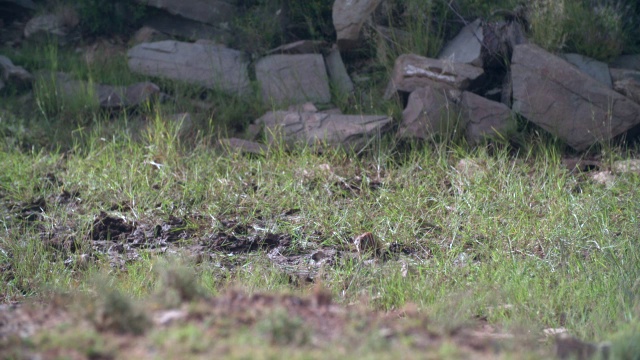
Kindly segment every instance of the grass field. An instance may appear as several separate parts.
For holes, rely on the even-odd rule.
[[[357,149],[291,147],[275,142],[262,154],[243,154],[219,145],[219,138],[243,135],[249,123],[271,109],[256,90],[243,98],[164,79],[153,79],[164,95],[134,108],[103,110],[91,90],[93,84],[127,85],[148,79],[128,71],[125,36],[126,18],[112,24],[95,2],[83,1],[84,16],[93,15],[92,42],[64,47],[49,39],[0,48],[0,52],[30,71],[64,72],[87,86],[80,96],[64,96],[56,86],[56,76],[36,76],[32,90],[5,88],[0,99],[0,359],[186,359],[197,358],[268,359],[385,358],[422,359],[520,359],[577,358],[640,359],[640,172],[620,170],[619,161],[638,158],[637,148],[614,140],[577,154],[540,129],[518,118],[519,134],[509,141],[492,141],[473,148],[459,139],[400,144],[391,131]],[[495,18],[494,11],[515,8],[514,0],[441,2],[389,1],[388,14],[377,12],[374,20],[409,35],[385,38],[370,28],[365,33],[364,47],[346,62],[357,88],[352,95],[332,93],[332,104],[346,114],[389,115],[398,125],[403,113],[399,99],[381,100],[396,56],[411,52],[433,57],[461,27],[465,16]],[[574,50],[605,61],[638,46],[633,21],[619,15],[637,6],[610,3],[594,13],[591,1],[539,2],[532,9],[528,36],[548,50]],[[287,34],[276,17],[283,3],[255,1],[230,25],[237,38],[230,46],[249,53],[254,61],[289,37],[335,41],[329,1],[288,2],[292,26]],[[102,40],[116,24],[120,35]],[[175,115],[189,112],[190,122]]]
[[[169,358],[168,350],[203,358],[222,351],[233,358],[288,356],[306,358],[329,357],[395,356],[447,358],[466,357],[468,351],[509,358],[544,357],[552,351],[553,337],[546,338],[543,330],[563,328],[580,339],[599,342],[611,339],[618,352],[637,342],[639,253],[638,246],[638,174],[618,174],[608,186],[592,180],[588,174],[567,170],[558,144],[541,140],[525,149],[492,147],[468,150],[452,144],[400,146],[386,140],[373,141],[361,155],[335,149],[319,154],[308,149],[288,151],[275,145],[261,157],[226,152],[210,141],[183,143],[176,126],[158,116],[146,128],[137,142],[122,130],[110,130],[111,138],[103,138],[96,132],[80,135],[77,144],[64,151],[49,150],[31,151],[5,145],[0,153],[1,269],[0,293],[4,303],[29,302],[12,311],[26,318],[26,330],[40,335],[22,341],[12,336],[2,337],[8,354],[51,353],[125,357],[120,349]],[[380,242],[377,249],[356,249],[352,240],[368,231]],[[600,161],[603,169],[623,155],[610,150]],[[172,311],[177,320],[164,325],[157,318]],[[130,333],[143,337],[131,343]]]

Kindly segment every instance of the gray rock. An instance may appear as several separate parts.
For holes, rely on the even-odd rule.
[[[28,21],[24,29],[24,34],[25,38],[30,38],[37,34],[43,33],[46,36],[55,36],[63,40],[79,23],[79,17],[75,10],[71,7],[66,6],[60,8],[54,13],[37,16]]]
[[[474,80],[478,79],[484,73],[483,69],[468,64],[460,63],[455,63],[447,60],[433,59],[413,54],[405,54],[398,57],[396,60],[389,84],[385,92],[385,99],[391,98],[397,91],[410,92],[422,87],[433,87],[458,90],[466,90]]]
[[[478,67],[487,68],[497,67],[502,68],[509,57],[514,46],[523,43],[527,42],[524,29],[518,22],[509,21],[485,22],[478,19],[473,22],[465,26],[456,37],[447,43],[437,58],[452,62],[467,63]]]
[[[382,0],[336,0],[333,5],[332,14],[333,23],[337,34],[337,41],[338,45],[341,50],[347,50],[356,46],[360,37],[360,31],[362,26],[367,19],[373,12]]]
[[[339,94],[347,94],[353,92],[354,88],[354,85],[346,69],[339,51],[335,46],[325,58],[328,74],[332,84]]]
[[[576,67],[532,44],[516,45],[513,55],[511,68],[513,87],[514,110],[531,121],[557,136],[579,152],[599,141],[605,141],[631,128],[640,122],[640,106],[634,102],[580,71]]]
[[[34,79],[32,75],[21,66],[15,66],[10,59],[5,56],[0,55],[0,79],[3,83],[3,86],[0,86],[0,90],[8,83],[20,89],[27,88],[31,87],[31,85]]]
[[[263,98],[266,103],[287,104],[309,101],[320,103],[330,103],[331,97],[327,73],[322,55],[318,54],[302,54],[300,55],[270,55],[259,60],[255,66],[256,77],[261,87]]]
[[[482,42],[484,38],[483,31],[480,18],[467,25],[459,32],[457,36],[447,43],[438,56],[438,59],[447,60],[452,62],[465,63],[479,67],[483,67],[482,52]]]
[[[310,146],[335,146],[356,147],[363,146],[373,137],[379,136],[392,123],[392,118],[387,116],[367,115],[352,115],[328,114],[319,112],[275,111],[266,114],[255,121],[256,125],[263,126],[265,135],[270,143],[281,140],[290,145],[297,144],[302,144]]]
[[[634,54],[632,55],[624,55],[620,56],[612,61],[609,65],[613,68],[621,68],[640,71],[640,54]]]
[[[567,61],[575,66],[583,72],[606,85],[609,87],[612,87],[612,81],[611,76],[608,65],[604,63],[579,54],[563,54],[562,57]]]
[[[152,43],[144,43],[133,47],[127,53],[129,59],[128,63],[131,71],[145,75],[161,77],[185,82],[202,86],[212,89],[218,89],[233,94],[246,94],[250,89],[248,70],[248,61],[242,52],[221,46],[203,42],[189,43],[168,40]]]
[[[171,14],[180,16],[189,19],[212,25],[223,26],[234,18],[237,12],[236,6],[226,1],[212,0],[137,0],[139,3],[165,10]]]
[[[460,117],[460,110],[458,103],[460,99],[460,95],[459,91],[428,87],[423,87],[415,90],[409,96],[407,105],[403,112],[403,119],[396,135],[399,138],[428,140],[429,139],[448,138],[460,135],[462,130],[466,125],[466,118]]]
[[[465,132],[465,136],[469,144],[475,145],[487,138],[494,138],[509,139],[515,132],[517,128],[516,122],[511,110],[505,105],[501,103],[489,100],[473,93],[464,91],[461,97],[460,106],[462,115],[466,120],[467,125]]]

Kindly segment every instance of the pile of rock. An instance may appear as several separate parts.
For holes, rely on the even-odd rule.
[[[387,99],[397,96],[405,105],[396,136],[400,138],[433,139],[464,136],[471,145],[492,137],[508,139],[517,131],[516,118],[520,117],[532,122],[561,139],[578,151],[626,132],[640,122],[640,55],[622,57],[608,65],[577,54],[554,55],[528,42],[521,26],[517,21],[485,22],[478,20],[469,24],[433,59],[414,54],[404,54],[397,58],[385,95]],[[335,111],[319,112],[312,106],[281,110],[292,104],[330,104],[332,97],[354,92],[354,86],[340,54],[362,46],[362,27],[384,0],[335,0],[333,7],[333,20],[337,36],[334,45],[319,41],[304,40],[278,47],[255,59],[220,42],[229,31],[229,22],[239,13],[236,1],[170,1],[136,0],[143,4],[160,9],[133,38],[139,42],[127,50],[129,68],[134,72],[153,77],[170,79],[224,92],[237,96],[246,96],[255,90],[251,83],[256,82],[263,101],[275,109],[254,122],[253,128],[262,127],[268,141],[283,138],[287,143],[300,142],[306,144],[355,145],[389,130],[392,119],[387,116],[369,115],[344,115]],[[160,88],[151,82],[122,88],[94,85],[99,102],[103,107],[133,106],[160,92]],[[65,38],[77,23],[77,18],[70,9],[35,17],[26,24],[23,35],[27,38],[42,31]],[[0,89],[8,81],[24,86],[34,79],[25,70],[0,57]],[[69,88],[88,86],[62,76],[62,92],[73,93]],[[188,41],[173,40],[176,36]]]

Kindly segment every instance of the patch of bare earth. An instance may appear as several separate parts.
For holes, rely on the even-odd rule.
[[[58,358],[98,358],[102,359],[123,358],[170,358],[176,350],[183,351],[182,357],[193,358],[244,353],[246,345],[312,354],[370,354],[379,352],[380,356],[401,352],[408,358],[428,358],[442,353],[444,347],[455,348],[455,357],[485,359],[500,357],[510,351],[510,344],[517,340],[511,335],[481,322],[448,330],[436,326],[422,313],[409,306],[401,310],[389,312],[375,311],[360,305],[347,306],[335,303],[330,294],[317,289],[306,295],[250,293],[239,290],[230,290],[222,295],[183,304],[175,308],[164,308],[150,301],[145,308],[145,318],[150,319],[141,336],[107,327],[99,326],[87,311],[79,310],[79,303],[60,300],[50,302],[0,307],[0,350],[0,357],[53,359]],[[204,346],[189,344],[186,338],[174,338],[171,333],[184,333],[184,329],[190,329],[199,335],[192,341],[205,342]],[[95,333],[95,337],[87,339],[72,334]],[[88,346],[82,342],[95,343],[99,337],[102,347]],[[73,341],[53,340],[59,337],[63,339],[76,336]],[[530,353],[536,349],[520,349]]]

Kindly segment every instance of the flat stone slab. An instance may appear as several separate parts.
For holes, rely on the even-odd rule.
[[[134,72],[146,75],[182,81],[212,89],[218,89],[231,94],[244,94],[250,91],[250,82],[248,72],[248,60],[242,52],[207,42],[188,43],[169,40],[136,45],[127,52],[129,68]]]
[[[331,99],[329,81],[323,57],[319,54],[310,54],[290,55],[279,54],[268,56],[261,59],[255,65],[256,76],[261,88],[264,102],[277,105],[299,103],[309,101],[316,103],[328,103]]]
[[[331,114],[317,112],[277,111],[267,113],[255,121],[256,125],[263,126],[264,133],[270,143],[282,140],[288,144],[302,144],[310,146],[344,146],[351,147],[361,145],[372,137],[378,136],[386,130],[386,126],[391,124],[392,118],[387,116],[369,115],[353,115]]]
[[[511,68],[514,101],[512,109],[531,121],[557,136],[578,151],[582,151],[599,141],[606,141],[640,123],[640,106],[628,98],[614,91],[607,86],[587,75],[561,58],[552,54],[533,44],[525,44],[514,47]]]

